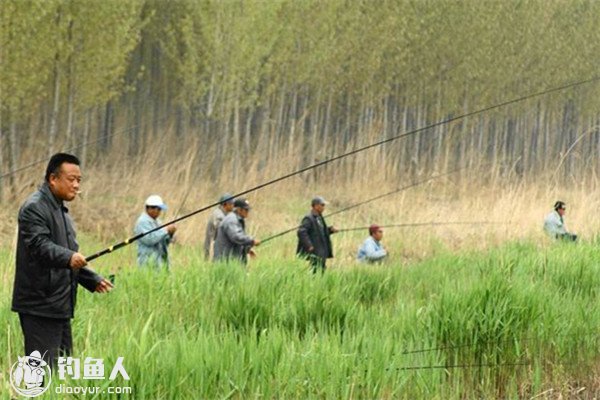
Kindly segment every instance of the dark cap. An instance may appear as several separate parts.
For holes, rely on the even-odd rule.
[[[329,203],[321,196],[317,196],[313,198],[311,202],[311,206],[320,205],[326,205]]]
[[[250,204],[246,198],[239,198],[234,201],[234,206],[235,208],[239,208],[247,210],[249,210],[251,209]]]
[[[372,235],[381,229],[381,227],[380,226],[376,224],[372,224],[369,228],[369,234]]]
[[[220,197],[219,202],[221,205],[229,203],[234,203],[235,199],[234,198],[231,194],[227,193],[225,193]]]
[[[562,201],[556,201],[554,205],[554,209],[556,210],[560,209],[564,209],[566,208],[566,204]]]

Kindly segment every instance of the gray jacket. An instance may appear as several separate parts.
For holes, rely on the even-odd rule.
[[[219,226],[217,232],[217,236],[214,247],[214,261],[236,259],[245,264],[247,263],[247,254],[254,242],[254,239],[246,234],[245,229],[245,220],[235,212],[230,212],[223,220]]]
[[[222,206],[220,206],[214,210],[209,219],[207,223],[205,236],[204,247],[205,258],[207,261],[210,257],[210,253],[212,242],[216,240],[218,228],[223,219],[226,217],[226,213],[223,210]]]
[[[68,319],[74,316],[78,283],[93,293],[102,277],[86,267],[74,271],[69,265],[70,258],[79,248],[72,220],[66,207],[52,193],[48,185],[44,183],[34,194],[27,199],[20,209],[18,217],[18,234],[15,277],[12,304],[12,310],[20,313],[59,319]]]
[[[138,266],[151,266],[156,268],[169,267],[168,246],[172,239],[166,228],[162,228],[143,237],[137,241],[138,249]],[[135,235],[147,232],[161,225],[161,220],[154,219],[145,212],[140,215],[137,221],[134,230]]]

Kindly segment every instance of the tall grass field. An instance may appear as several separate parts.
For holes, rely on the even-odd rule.
[[[599,341],[600,335],[600,266],[597,242],[549,245],[531,241],[516,241],[488,249],[457,252],[443,247],[422,261],[403,262],[396,258],[384,265],[337,265],[322,275],[311,275],[303,262],[289,257],[254,259],[250,266],[205,264],[198,248],[182,246],[176,249],[171,273],[154,273],[133,268],[134,246],[106,257],[94,267],[104,274],[116,272],[116,289],[106,295],[90,294],[81,288],[73,326],[75,358],[101,357],[109,367],[121,355],[130,378],[102,384],[130,386],[130,395],[67,395],[55,392],[57,385],[96,386],[97,381],[57,381],[42,398],[223,399],[325,398],[374,399],[557,398],[591,398],[600,395]],[[0,356],[0,391],[5,399],[13,397],[8,379],[10,367],[23,352],[22,338],[17,315],[9,311],[14,267],[14,253],[5,248],[1,253]],[[84,246],[92,246],[91,239],[83,238]]]

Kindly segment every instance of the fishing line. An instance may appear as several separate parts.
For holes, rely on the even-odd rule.
[[[400,139],[440,126],[476,115],[517,103],[533,98],[574,87],[599,80],[600,76],[589,79],[564,85],[520,97],[447,119],[407,132],[356,149],[305,167],[266,182],[233,195],[233,197],[239,197],[253,192],[311,170],[315,169],[333,162]],[[86,261],[90,261],[128,245],[147,235],[157,231],[169,225],[183,220],[210,209],[219,205],[221,203],[217,202],[205,206],[150,230],[139,234],[118,243],[96,253],[86,257]]]
[[[398,224],[384,225],[377,225],[381,228],[394,228],[413,227],[434,226],[457,225],[483,225],[506,224],[502,222],[486,221],[462,221],[460,222],[431,222],[409,223]],[[360,227],[348,228],[343,229],[339,229],[338,232],[346,232],[363,230],[367,230],[371,227],[367,226]]]
[[[515,343],[515,337],[510,339],[500,340],[492,340],[481,342],[476,342],[459,345],[448,346],[444,346],[429,348],[402,351],[393,355],[403,355],[423,353],[429,352],[446,350],[450,350],[480,346],[484,346],[492,344],[497,345],[505,343]],[[520,338],[520,342],[530,342],[536,339],[532,337],[521,339]]]
[[[401,371],[417,370],[436,369],[459,369],[482,368],[491,368],[513,366],[528,366],[532,364],[529,362],[521,362],[517,363],[492,363],[470,364],[448,365],[440,365],[418,366],[402,367],[392,368],[390,367],[386,368],[386,371],[392,370]]]
[[[464,167],[455,169],[445,173],[434,175],[430,177],[396,189],[392,191],[379,195],[373,197],[349,206],[323,216],[329,218],[352,209],[400,192],[420,185],[444,176],[447,176],[466,169],[470,167]],[[286,234],[294,231],[300,227],[296,226],[273,235],[261,240],[261,244],[263,244]]]

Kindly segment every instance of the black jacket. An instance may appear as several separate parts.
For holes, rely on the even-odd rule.
[[[62,202],[55,198],[47,184],[43,184],[21,207],[18,218],[18,235],[15,278],[13,293],[12,310],[21,313],[52,318],[68,319],[73,317],[78,283],[93,292],[102,278],[88,268],[82,268],[78,271],[70,268],[69,263],[71,256],[78,251],[78,245],[72,220]]]
[[[330,237],[331,233],[331,228],[327,226],[324,218],[312,212],[304,217],[297,232],[298,239],[297,254],[303,256],[314,255],[324,259],[331,258],[333,257],[332,243]],[[323,228],[319,227],[318,218],[322,220]],[[315,249],[311,252],[308,251],[311,246]]]

